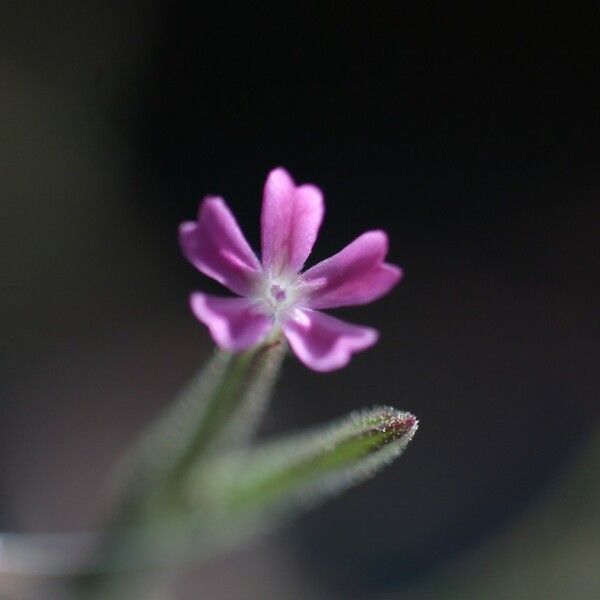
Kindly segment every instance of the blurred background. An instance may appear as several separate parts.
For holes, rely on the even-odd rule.
[[[598,402],[600,132],[597,10],[580,13],[528,8],[459,12],[443,3],[224,2],[67,0],[62,3],[22,0],[0,4],[0,171],[1,227],[0,362],[0,530],[31,532],[93,529],[107,501],[103,485],[120,453],[168,402],[211,352],[209,336],[190,314],[186,297],[192,289],[219,290],[183,260],[175,240],[178,222],[192,218],[204,193],[223,194],[256,249],[262,185],[269,169],[285,165],[299,182],[314,182],[324,189],[328,213],[310,263],[330,255],[366,229],[383,227],[391,236],[390,260],[405,267],[406,278],[394,293],[374,305],[336,312],[352,321],[379,327],[382,341],[342,371],[320,376],[289,359],[262,436],[308,426],[371,404],[390,404],[417,414],[422,426],[404,457],[378,477],[262,539],[207,563],[187,566],[173,577],[169,598],[251,599],[594,598],[600,596],[600,541]],[[55,580],[0,575],[1,598],[51,597]]]

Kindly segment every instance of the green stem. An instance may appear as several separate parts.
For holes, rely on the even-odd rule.
[[[206,458],[222,448],[232,449],[246,443],[256,428],[265,408],[285,353],[285,344],[277,339],[240,354],[218,353],[168,413],[151,430],[129,460],[129,478],[124,492],[124,500],[119,506],[107,529],[106,537],[98,553],[95,571],[73,579],[72,589],[76,598],[89,600],[94,599],[132,598],[143,571],[136,571],[136,560],[143,562],[149,540],[160,538],[163,529],[169,538],[163,541],[175,551],[180,545],[178,537],[185,535],[185,527],[180,526],[186,502],[185,483],[191,471]]]
[[[251,350],[241,354],[231,356],[223,377],[206,408],[203,415],[186,447],[166,479],[165,486],[167,490],[174,490],[186,476],[191,466],[199,461],[207,451],[223,433],[228,427],[229,421],[240,407],[240,402],[244,397],[244,389],[252,378],[265,354],[265,348],[261,347],[257,350]]]

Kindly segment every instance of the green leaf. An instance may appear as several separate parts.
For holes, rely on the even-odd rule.
[[[189,505],[201,507],[203,514],[220,527],[223,521],[231,523],[248,518],[281,517],[311,506],[316,502],[340,493],[349,487],[369,478],[400,455],[417,430],[418,422],[412,414],[386,407],[354,413],[337,422],[279,440],[265,443],[257,447],[216,459],[209,467],[200,471],[189,483]]]

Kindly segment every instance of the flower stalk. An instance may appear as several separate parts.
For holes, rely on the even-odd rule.
[[[221,451],[240,448],[247,444],[258,424],[268,402],[286,351],[285,343],[278,338],[245,352],[233,354],[218,351],[192,383],[148,432],[125,460],[120,470],[119,493],[120,500],[109,523],[92,572],[75,580],[74,589],[78,598],[123,598],[124,586],[132,586],[132,575],[141,565],[163,560],[179,553],[188,541],[183,533],[189,517],[185,487],[190,472],[200,472],[204,462]],[[160,543],[162,550],[157,550],[156,544],[149,553],[148,545]]]

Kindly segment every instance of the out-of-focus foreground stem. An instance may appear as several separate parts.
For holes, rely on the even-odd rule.
[[[259,423],[276,380],[285,351],[285,344],[278,340],[243,353],[233,354],[218,352],[168,411],[143,437],[140,443],[127,458],[122,471],[120,500],[107,526],[105,535],[94,562],[94,570],[73,579],[71,588],[76,598],[129,598],[136,581],[141,575],[148,556],[156,556],[166,560],[184,545],[186,514],[185,481],[192,469],[197,471],[202,462],[223,449],[230,451],[246,443]],[[152,550],[145,546],[162,540],[165,548]]]

